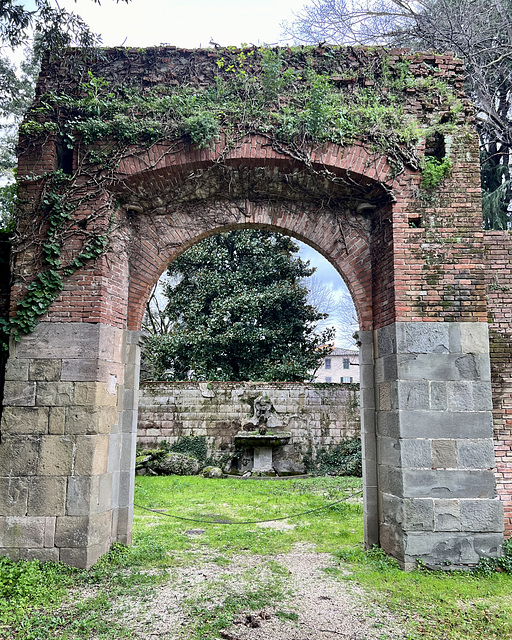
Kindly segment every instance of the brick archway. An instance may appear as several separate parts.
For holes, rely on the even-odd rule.
[[[209,150],[197,150],[183,141],[173,145],[156,143],[124,155],[101,198],[94,196],[93,183],[81,174],[82,197],[74,214],[77,226],[84,229],[97,212],[112,222],[110,252],[78,268],[64,283],[64,288],[36,329],[11,348],[7,369],[0,447],[0,506],[0,551],[16,557],[38,557],[88,567],[115,541],[131,541],[138,376],[138,343],[143,307],[154,283],[172,259],[201,238],[225,229],[254,226],[275,229],[303,240],[325,255],[343,276],[354,299],[361,326],[361,392],[364,453],[366,544],[379,544],[407,569],[419,558],[435,566],[474,564],[480,556],[498,554],[502,540],[503,513],[494,491],[490,377],[479,203],[478,146],[463,127],[446,142],[452,164],[452,174],[432,198],[420,192],[421,173],[411,168],[390,166],[385,157],[361,144],[311,146],[307,163],[273,146],[264,135],[247,135],[233,144],[221,136]],[[35,146],[22,143],[20,161],[21,229],[36,222],[36,206],[44,192],[44,175],[60,166],[59,142],[50,135]],[[38,263],[31,246],[22,246],[16,255],[12,304],[13,311]],[[114,51],[100,70],[106,77],[133,72],[134,51],[123,61]],[[461,85],[457,61],[439,56],[436,67],[458,91]],[[190,52],[160,52],[169,74]],[[417,98],[406,104],[411,114],[427,119],[430,107]],[[39,86],[60,82],[68,71],[57,65],[57,81],[46,68]],[[75,149],[71,168],[83,166],[86,146]],[[79,249],[71,241],[65,248],[65,258],[71,261]],[[195,52],[206,65],[211,64],[204,52]],[[410,57],[420,73],[422,60]]]

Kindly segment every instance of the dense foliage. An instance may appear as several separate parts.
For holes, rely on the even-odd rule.
[[[333,338],[333,329],[327,329],[319,334],[315,332],[315,324],[324,316],[307,303],[308,290],[300,280],[312,274],[313,268],[294,255],[299,248],[290,238],[265,230],[241,230],[218,234],[199,243],[177,258],[167,270],[172,279],[166,288],[167,305],[162,313],[170,320],[166,334],[147,336],[143,353],[152,366],[154,378],[179,380],[190,378],[202,380],[276,380],[301,381],[308,377],[308,372],[315,370],[330,348],[323,346]]]
[[[319,448],[315,459],[310,455],[305,456],[306,471],[314,475],[347,476],[362,477],[362,453],[361,440],[358,438],[348,438],[340,443]]]

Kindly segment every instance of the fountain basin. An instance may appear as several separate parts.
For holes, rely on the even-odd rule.
[[[291,437],[291,433],[287,432],[274,432],[261,434],[256,431],[246,431],[237,433],[234,437],[235,445],[244,449],[253,449],[253,466],[251,473],[261,475],[276,475],[273,466],[273,450],[288,443]]]
[[[288,432],[281,432],[267,433],[262,435],[257,432],[239,432],[234,437],[235,444],[242,447],[252,448],[255,447],[276,447],[288,444],[292,434]]]

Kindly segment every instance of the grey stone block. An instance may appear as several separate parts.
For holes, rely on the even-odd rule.
[[[370,431],[366,431],[361,434],[362,446],[362,455],[364,459],[371,460],[377,460],[377,441],[374,433]]]
[[[35,381],[57,381],[60,379],[61,365],[61,359],[44,359],[36,360],[30,360],[29,373],[29,379]]]
[[[107,511],[103,513],[86,516],[61,516],[57,517],[55,534],[55,544],[57,547],[70,548],[85,548],[103,544],[111,539],[111,511]]]
[[[434,520],[433,499],[404,499],[402,507],[403,518],[402,525],[405,531],[413,531],[417,530],[426,531],[433,531],[434,527]]]
[[[449,353],[450,349],[449,323],[434,322],[407,322],[403,323],[397,323],[397,353]]]
[[[396,402],[393,402],[392,383],[390,382],[383,382],[378,385],[378,409],[381,411],[390,411],[396,407]]]
[[[435,499],[434,502],[435,524],[435,531],[461,531],[461,523],[460,500],[456,499]]]
[[[468,440],[457,440],[456,445],[458,464],[461,468],[490,469],[493,468],[495,463],[494,448],[493,442],[491,438],[484,439]]]
[[[134,492],[134,486],[135,476],[133,472],[129,471],[121,471],[119,475],[119,503],[120,507],[129,506],[133,504]]]
[[[29,478],[28,510],[26,515],[31,516],[56,516],[65,514],[66,490],[66,477],[52,477],[38,476]]]
[[[490,380],[490,361],[487,354],[477,355],[441,354],[398,354],[397,359],[398,378],[402,380],[436,380],[440,381],[459,380]]]
[[[29,361],[30,360],[11,357],[7,360],[5,372],[5,379],[12,381],[28,381]]]
[[[400,411],[399,416],[399,433],[403,437],[457,438],[483,438],[492,436],[492,414],[488,412],[457,412],[425,411]]]
[[[401,436],[401,423],[400,412],[396,410],[392,411],[380,411],[376,412],[377,426],[376,430],[378,435],[390,437],[397,439]],[[419,437],[423,437],[421,434]]]
[[[72,358],[88,357],[90,353],[98,347],[100,328],[100,324],[78,323],[65,323],[45,322],[37,325],[31,334],[24,335],[17,349],[18,357],[49,359],[58,359],[63,357]]]
[[[447,383],[443,381],[431,381],[430,384],[430,406],[431,410],[438,411],[447,411]]]
[[[430,410],[430,391],[428,381],[398,381],[397,386],[398,393],[397,395],[397,399],[394,403],[393,409],[410,410]]]
[[[384,465],[379,465],[378,470],[379,488],[380,492],[389,494],[400,497],[404,497],[404,475],[401,468]]]
[[[489,341],[488,326],[487,322],[480,322],[478,323],[460,323],[461,343],[461,350],[463,353],[476,354],[485,354],[489,352]]]
[[[117,376],[119,385],[123,383],[124,371],[122,363],[115,363],[99,359],[87,358],[79,359],[69,359],[63,358],[62,363],[61,380],[65,381],[88,382],[103,382],[108,383],[111,375]]]
[[[364,539],[366,548],[370,548],[374,545],[379,543],[379,529],[378,506],[378,495],[377,487],[371,486],[366,486],[363,494],[364,514]]]
[[[375,392],[373,388],[368,388],[364,389],[361,389],[360,394],[360,402],[362,407],[365,407],[365,409],[375,409]]]
[[[451,411],[474,411],[473,392],[473,383],[469,381],[452,381],[447,383],[447,388],[448,410]]]
[[[360,365],[360,389],[374,389],[374,367],[371,365]]]
[[[65,432],[65,407],[49,407],[48,433],[54,435],[63,435]]]
[[[453,322],[449,324],[449,347],[450,353],[461,353],[461,323]]]
[[[377,336],[377,352],[376,357],[380,358],[397,352],[396,324],[392,324],[376,330]]]
[[[382,549],[389,555],[398,559],[403,558],[404,552],[404,535],[401,527],[391,524],[381,523],[379,529],[379,543]]]
[[[401,459],[401,463],[403,467],[425,468],[430,469],[432,466],[432,458],[431,441],[427,439],[400,439]]]
[[[68,565],[84,569],[88,569],[94,565],[99,559],[103,555],[108,552],[111,544],[110,540],[85,548],[60,548],[60,561]]]
[[[74,385],[70,382],[37,382],[36,404],[39,406],[49,406],[53,407],[62,406],[67,406],[73,404],[74,390]]]
[[[476,411],[491,410],[493,409],[492,402],[492,390],[490,381],[484,381],[480,382],[473,382],[473,398],[474,408]]]
[[[40,548],[44,547],[45,517],[23,517],[9,516],[7,517],[0,517],[0,548],[6,547],[29,548]]]
[[[28,486],[28,478],[24,477],[0,477],[0,513],[5,516],[25,516],[27,512]]]
[[[445,468],[452,469],[457,468],[457,457],[455,444],[455,440],[441,439],[436,439],[431,442],[432,452],[432,467],[435,469],[441,469]]]
[[[375,410],[362,408],[361,411],[361,433],[371,434],[375,434],[375,428],[376,424],[375,417]]]
[[[116,537],[117,541],[123,544],[130,545],[132,542],[132,533],[133,511],[133,504],[126,507],[120,507],[117,511],[118,520],[117,525],[117,533]]]
[[[6,380],[4,386],[4,393],[3,402],[4,406],[12,406],[29,407],[35,405],[36,384],[34,382],[22,381],[12,381]]]
[[[15,477],[35,475],[38,471],[38,463],[40,455],[41,443],[41,436],[26,436],[22,438],[18,436],[3,435],[0,445],[0,467],[2,475]]]
[[[494,498],[496,494],[495,478],[492,472],[488,471],[458,470],[425,470],[403,469],[403,497],[463,498]]]
[[[81,435],[74,438],[76,450],[74,469],[74,474],[79,475],[90,476],[101,475],[107,473],[108,467],[108,462],[110,438],[109,434],[100,434],[96,435]]]
[[[135,345],[140,346],[142,339],[142,331],[134,330],[125,330],[125,336],[126,344],[131,345]]]
[[[27,435],[44,434],[48,432],[49,428],[49,412],[48,408],[32,407],[12,407],[6,406],[2,413],[2,426],[1,430],[3,434],[12,434]]]
[[[499,500],[487,500],[461,500],[460,505],[462,530],[466,531],[477,532],[502,532],[504,528],[504,516],[503,503]]]
[[[68,436],[52,435],[42,436],[38,466],[38,473],[42,476],[65,476],[69,475],[73,472],[75,461],[75,440]]]
[[[44,563],[50,561],[54,562],[58,562],[60,557],[59,549],[54,547],[55,548],[46,548],[24,549],[20,549],[19,560],[37,560]]]
[[[110,474],[106,474],[101,476],[75,476],[67,478],[67,484],[66,515],[71,516],[86,516],[101,513],[110,510],[111,506],[112,486],[112,478]]]
[[[367,486],[378,486],[378,468],[376,460],[363,458],[362,463],[363,475]]]
[[[373,365],[374,356],[373,355],[373,331],[359,331],[359,340],[360,344],[359,353],[359,360],[361,365]]]
[[[433,499],[405,499],[387,494],[382,494],[381,507],[383,523],[394,525],[395,531],[399,530],[408,531],[418,530],[425,531],[432,531],[434,523],[433,506]]]
[[[380,464],[396,467],[400,466],[401,458],[400,454],[401,452],[400,443],[397,439],[388,437],[381,436],[377,439],[378,459]]]
[[[478,563],[480,557],[497,557],[501,552],[503,538],[501,534],[481,534],[469,535],[464,532],[455,532],[448,534],[444,532],[411,532],[406,536],[404,562],[411,567],[415,565],[416,560],[420,559],[430,566],[437,568],[462,567]]]

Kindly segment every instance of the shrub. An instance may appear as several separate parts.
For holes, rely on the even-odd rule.
[[[362,477],[362,459],[361,442],[359,438],[353,438],[345,440],[339,444],[318,448],[316,454],[316,459],[310,454],[304,457],[306,471],[314,475],[353,476]]]

